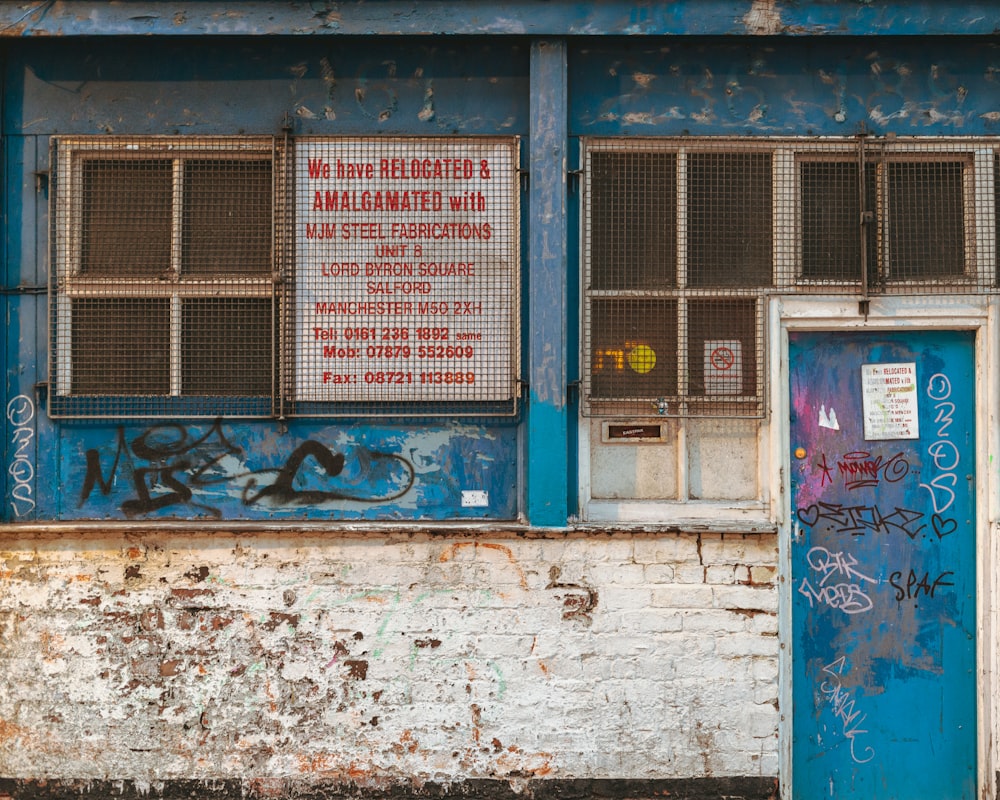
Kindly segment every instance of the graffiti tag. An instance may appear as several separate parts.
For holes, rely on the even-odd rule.
[[[926,515],[922,512],[895,506],[891,513],[885,513],[876,505],[864,505],[846,506],[841,504],[821,502],[797,509],[796,515],[799,522],[808,527],[818,527],[821,521],[830,532],[862,536],[869,533],[876,534],[904,533],[911,539],[915,539],[927,525]],[[954,529],[955,521],[934,515],[931,520],[932,527],[939,539]]]
[[[860,727],[868,716],[860,710],[856,710],[856,702],[850,691],[843,687],[841,677],[844,673],[846,658],[842,656],[831,663],[823,667],[823,673],[829,676],[820,686],[820,691],[825,697],[836,719],[841,722],[843,735],[849,740],[852,759],[861,765],[874,759],[875,751],[871,745],[865,745],[860,756],[856,750],[858,738],[870,732]]]
[[[802,579],[798,592],[809,599],[810,608],[813,608],[814,601],[841,611],[845,614],[852,615],[870,610],[873,606],[873,602],[863,587],[863,582],[877,584],[876,580],[855,569],[859,563],[853,555],[841,552],[833,553],[823,547],[812,547],[807,556],[807,560],[811,569],[819,575],[819,588],[814,588],[807,577]],[[840,583],[829,583],[832,578],[844,578]]]
[[[926,389],[926,396],[933,401],[937,401],[934,407],[936,411],[937,439],[928,446],[928,453],[938,473],[929,483],[920,483],[921,487],[927,489],[931,496],[934,513],[940,515],[951,507],[955,500],[958,476],[955,471],[960,461],[960,453],[957,446],[949,437],[948,429],[953,422],[955,404],[950,401],[952,387],[949,378],[941,373],[936,373],[929,379]]]
[[[245,470],[243,448],[229,441],[218,419],[201,435],[181,423],[159,423],[129,441],[123,428],[118,429],[115,452],[108,472],[104,472],[100,450],[93,448],[85,451],[86,470],[79,501],[81,507],[96,489],[108,497],[119,478],[120,469],[135,495],[121,502],[121,512],[131,518],[181,506],[220,519],[222,511],[203,499],[208,487],[219,486],[237,491],[245,507],[260,504],[272,507],[302,506],[337,500],[370,503],[391,502],[407,493],[415,481],[415,470],[408,460],[398,455],[360,448],[352,449],[351,475],[346,477],[348,457],[314,440],[307,440],[294,448],[280,467],[256,470]],[[342,485],[311,489],[309,481],[327,482],[342,476]]]
[[[36,508],[33,492],[34,467],[30,458],[31,448],[35,433],[31,423],[36,415],[33,401],[25,395],[18,395],[8,402],[6,412],[7,420],[12,427],[11,440],[13,447],[13,458],[8,467],[8,473],[13,483],[11,491],[11,506],[15,516],[20,517]]]

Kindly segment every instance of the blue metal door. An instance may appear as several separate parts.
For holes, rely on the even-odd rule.
[[[977,783],[975,530],[974,333],[939,332],[789,333],[791,485],[792,669],[792,798],[975,800]]]

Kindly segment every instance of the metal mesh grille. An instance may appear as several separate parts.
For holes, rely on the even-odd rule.
[[[590,232],[593,251],[602,255],[593,265],[592,288],[602,290],[644,290],[676,286],[677,228],[667,222],[676,218],[677,199],[677,155],[672,152],[597,152],[591,155],[591,217],[594,221]]]
[[[216,299],[193,298],[181,300],[181,392],[187,395],[270,395],[273,389],[273,374],[272,302],[270,298],[238,298]],[[239,364],[239,369],[220,369],[220,365]]]
[[[763,139],[588,139],[584,141],[584,411],[598,415],[761,416],[765,412],[764,301],[772,293],[857,295],[986,292],[997,288],[995,260],[1000,194],[1000,141],[983,139],[940,139],[876,140],[860,137],[848,140]]]
[[[167,395],[170,388],[170,301],[163,298],[81,298],[71,301],[72,329],[76,334],[72,340],[72,380],[70,390],[73,395]]]
[[[835,284],[841,282],[860,285],[862,273],[862,246],[866,248],[867,263],[876,264],[876,237],[862,237],[862,214],[865,209],[874,209],[876,202],[875,183],[871,175],[865,179],[856,160],[848,157],[835,160],[801,160],[797,166],[801,190],[800,210],[801,216],[801,276],[804,281]],[[866,191],[864,198],[860,192],[863,179]]]
[[[287,414],[389,415],[508,415],[516,412],[519,387],[519,141],[515,138],[297,139],[295,145],[295,271],[288,293],[287,351],[294,354],[283,372]]]
[[[772,262],[771,213],[771,158],[768,152],[691,152],[685,159],[686,216],[684,220],[686,232],[686,262],[684,266],[684,282],[688,287],[709,288],[762,287],[771,285]]]
[[[965,161],[936,159],[932,161],[888,161],[874,165],[875,181],[880,190],[877,217],[880,241],[879,280],[887,282],[949,281],[966,276]]]
[[[258,415],[271,413],[276,379],[275,324],[278,295],[275,230],[276,218],[275,188],[282,168],[276,144],[271,138],[84,137],[54,140],[52,184],[52,356],[50,408],[54,416]]]
[[[772,154],[769,148],[734,150],[680,147],[652,141],[590,140],[585,148],[586,168],[585,208],[584,409],[590,413],[635,416],[760,415],[763,406],[761,293],[772,284]]]

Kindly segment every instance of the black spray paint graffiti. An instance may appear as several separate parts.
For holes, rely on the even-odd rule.
[[[221,420],[216,420],[206,433],[197,438],[184,424],[164,423],[151,426],[129,442],[122,426],[117,431],[117,446],[110,469],[105,476],[99,451],[95,448],[85,451],[86,471],[78,506],[83,506],[97,486],[105,497],[111,493],[121,464],[126,463],[136,495],[122,502],[121,511],[130,518],[175,506],[185,506],[221,519],[221,510],[200,500],[206,488],[227,485],[240,489],[243,505],[266,504],[275,507],[298,507],[332,501],[350,501],[373,504],[391,502],[405,495],[415,482],[414,466],[402,456],[360,448],[352,449],[352,490],[341,488],[297,488],[309,462],[314,462],[320,479],[332,479],[341,476],[348,464],[347,457],[311,439],[298,444],[279,469],[243,470],[243,448],[230,442],[222,428]]]
[[[921,578],[918,571],[910,569],[904,583],[902,571],[893,571],[889,577],[889,583],[894,590],[897,603],[907,600],[918,600],[922,595],[926,598],[934,599],[937,591],[942,586],[951,587],[955,585],[950,579],[955,575],[953,571],[943,571],[931,582],[930,577],[931,573],[926,570]]]
[[[821,521],[830,532],[860,536],[870,533],[875,534],[904,533],[911,539],[915,539],[927,526],[927,515],[922,512],[896,507],[888,514],[882,512],[877,505],[846,506],[839,504],[821,502],[796,510],[798,522],[808,527],[818,527]],[[957,521],[935,513],[930,516],[930,527],[939,540],[957,530]]]

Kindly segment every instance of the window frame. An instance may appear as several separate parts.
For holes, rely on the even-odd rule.
[[[585,416],[602,417],[715,417],[760,418],[766,413],[767,376],[761,365],[765,345],[763,299],[773,287],[776,254],[773,243],[776,222],[773,149],[755,141],[705,138],[673,139],[673,138],[583,138],[581,151],[583,182],[581,201],[581,302],[580,317],[582,409]],[[675,201],[669,205],[675,212],[675,260],[672,284],[659,289],[591,289],[594,272],[594,253],[589,236],[593,217],[592,154],[602,152],[646,153],[660,152],[674,156],[676,175],[674,183]],[[772,236],[770,267],[773,282],[766,285],[692,285],[689,273],[689,214],[688,157],[692,154],[726,155],[730,154],[767,155],[771,162],[771,209],[770,220]],[[673,395],[653,397],[595,397],[592,359],[587,355],[594,351],[592,322],[594,300],[611,299],[624,297],[657,298],[676,301],[676,386]],[[700,302],[714,299],[753,302],[752,318],[753,335],[752,360],[756,367],[751,383],[756,390],[752,393],[725,394],[725,400],[709,392],[694,394],[689,391],[697,371],[690,350],[692,324],[690,308]],[[654,408],[655,414],[641,413],[648,407]]]
[[[350,417],[465,417],[510,419],[519,416],[523,399],[521,319],[522,204],[521,137],[517,136],[248,136],[67,135],[50,138],[50,287],[48,412],[55,419],[110,419],[190,417],[311,418]],[[511,285],[495,295],[507,318],[496,355],[506,359],[495,396],[448,394],[469,372],[451,371],[450,355],[429,356],[419,382],[444,388],[425,398],[370,397],[356,374],[349,376],[360,388],[349,398],[315,399],[299,395],[301,286],[306,285],[300,272],[302,198],[317,187],[306,184],[299,146],[328,141],[332,149],[347,146],[386,148],[403,155],[422,144],[433,150],[503,148],[503,198],[510,202],[502,207],[502,277]],[[262,161],[271,165],[269,269],[259,270],[255,252],[251,274],[242,274],[237,256],[210,247],[217,242],[210,223],[224,194],[207,170],[197,171],[195,203],[197,246],[183,232],[190,210],[185,208],[186,164],[215,161]],[[123,325],[106,337],[89,336],[93,357],[79,360],[74,331],[74,303],[86,298],[161,301],[169,305],[163,346],[150,334],[155,325]],[[145,203],[139,170],[131,191],[106,192],[117,185],[96,169],[87,183],[84,165],[102,160],[121,162],[131,159],[154,164],[146,176],[152,198],[166,196],[158,160],[170,162],[170,197],[151,210],[115,215],[113,203],[85,212],[84,186],[95,196],[116,195],[120,206]],[[148,243],[139,236],[106,234],[95,246],[98,254],[87,275],[84,227],[94,221],[106,231],[149,219],[152,239],[148,251],[158,265],[166,262],[162,218],[170,216],[169,269],[143,269],[139,259],[117,258],[115,253]],[[240,354],[247,345],[255,360],[215,381],[212,358],[199,356],[218,340],[227,353]],[[445,307],[457,316],[482,314],[482,304],[469,297],[460,311],[453,287],[447,301],[426,304],[435,308],[416,320],[422,324]],[[161,380],[154,357],[142,364],[142,355],[158,348],[168,354],[168,379]],[[109,307],[93,304],[87,323],[97,330]],[[229,300],[231,308],[214,315],[197,309],[196,305]],[[90,369],[83,389],[74,385],[74,359]],[[269,390],[263,392],[263,343],[267,336]],[[484,205],[467,211],[485,211],[485,198],[461,195],[461,201]],[[256,322],[239,330],[225,319],[241,320],[243,315]],[[114,375],[102,368],[109,359],[126,366]],[[270,305],[270,321],[264,324],[265,312],[253,304],[259,301]],[[472,174],[484,180],[498,177],[485,168]],[[257,391],[239,392],[247,375]],[[251,236],[260,236],[252,217],[245,227]],[[447,181],[449,175],[420,175],[421,179]],[[113,391],[96,393],[106,376]],[[194,366],[185,374],[185,346]],[[381,379],[383,366],[363,375]],[[368,288],[375,302],[385,290]],[[334,378],[343,371],[320,364]],[[189,379],[204,388],[185,391]],[[185,255],[196,269],[185,273]],[[238,245],[238,229],[227,240]],[[184,337],[184,330],[198,331],[197,337]],[[309,182],[331,177],[309,175]],[[238,364],[236,356],[218,361]],[[254,197],[262,196],[251,179]]]
[[[930,137],[913,137],[904,139],[802,141],[778,139],[775,185],[782,195],[781,202],[776,201],[776,225],[789,226],[794,233],[791,237],[776,236],[775,288],[784,293],[902,294],[932,292],[945,288],[957,293],[990,291],[994,281],[984,235],[993,238],[986,217],[995,213],[989,204],[986,191],[994,182],[991,163],[995,156],[1000,159],[1000,140],[987,138],[961,139]],[[963,164],[962,178],[964,267],[961,275],[909,279],[892,277],[892,253],[887,241],[893,200],[886,184],[883,166],[905,163],[950,163]],[[800,164],[806,163],[848,163],[852,160],[860,165],[862,152],[865,166],[860,180],[871,166],[876,170],[875,200],[876,209],[863,209],[873,214],[868,233],[885,243],[872,246],[878,263],[868,265],[869,281],[866,287],[862,278],[848,279],[810,278],[804,275]],[[781,170],[787,170],[787,178],[780,177]]]
[[[49,414],[55,418],[132,418],[245,416],[260,417],[272,415],[278,393],[278,367],[283,268],[278,255],[282,252],[283,178],[285,170],[281,141],[277,137],[243,136],[179,137],[171,136],[56,136],[50,141],[54,195],[50,225],[51,272],[50,277],[51,317]],[[171,165],[169,270],[159,275],[85,274],[83,267],[84,239],[85,165],[92,162],[109,161],[167,161]],[[229,271],[184,273],[185,166],[194,162],[261,161],[271,165],[269,268],[242,276]],[[169,331],[166,337],[169,359],[169,379],[165,392],[94,393],[73,391],[74,351],[73,302],[87,300],[167,300]],[[184,303],[194,301],[265,301],[270,307],[270,390],[266,393],[230,393],[199,394],[184,392],[182,355]]]

